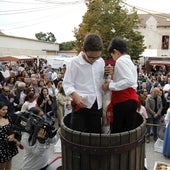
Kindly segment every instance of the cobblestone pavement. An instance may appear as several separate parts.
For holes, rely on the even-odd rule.
[[[147,143],[145,144],[146,152],[146,159],[148,170],[153,170],[155,162],[157,161],[161,161],[169,164],[170,163],[170,159],[165,158],[161,153],[157,152],[154,151],[154,142],[152,139],[151,142],[147,144]],[[22,164],[23,155],[24,151],[22,150],[20,150],[18,155],[16,155],[13,159],[13,161],[12,170],[21,170]],[[54,153],[54,147],[52,144],[51,149],[50,161],[51,160],[52,160],[56,157],[62,154],[58,153]]]

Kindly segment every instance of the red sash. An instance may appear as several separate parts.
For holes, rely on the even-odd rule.
[[[111,101],[107,108],[106,114],[107,122],[108,124],[113,123],[114,118],[113,115],[113,108],[115,104],[116,106],[116,104],[124,102],[128,100],[133,100],[138,103],[139,102],[137,94],[135,89],[131,88],[128,88],[123,90],[117,91],[112,91],[111,97]]]

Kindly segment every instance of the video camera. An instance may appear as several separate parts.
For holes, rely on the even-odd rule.
[[[23,111],[18,111],[13,114],[11,118],[11,123],[13,124],[14,128],[15,129],[20,131],[30,133],[28,134],[33,134],[35,139],[37,136],[37,134],[40,129],[44,129],[46,132],[46,138],[52,138],[56,135],[57,131],[54,125],[55,121],[53,117],[51,116],[52,112],[46,113],[46,114],[45,118],[37,115],[31,112],[25,112],[27,111],[21,112]]]

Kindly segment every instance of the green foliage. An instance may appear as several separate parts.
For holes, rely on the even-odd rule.
[[[121,2],[121,0],[86,0],[87,10],[87,11],[83,17],[83,21],[79,26],[79,28],[74,29],[74,35],[76,39],[76,45],[77,51],[81,51],[81,49],[83,45],[83,40],[87,33],[96,33],[102,37],[104,45],[103,56],[104,58],[108,58],[109,54],[107,52],[107,48],[112,38],[113,38],[117,37],[125,39],[128,43],[127,44],[129,48],[129,54],[131,55],[132,59],[138,59],[140,55],[144,50],[145,49],[144,44],[143,36],[137,31],[140,21],[136,12],[137,11],[131,11],[131,14],[125,7]]]
[[[71,50],[75,49],[75,41],[70,41],[68,42],[64,42],[60,44],[60,50]]]
[[[55,42],[56,40],[55,35],[53,33],[49,32],[45,33],[41,32],[38,33],[37,34],[36,32],[35,37],[39,40],[50,42]]]

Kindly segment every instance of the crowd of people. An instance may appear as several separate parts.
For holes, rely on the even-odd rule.
[[[18,149],[24,149],[23,167],[21,168],[24,170],[31,170],[29,169],[38,170],[45,170],[48,165],[50,143],[55,143],[57,138],[56,134],[58,126],[60,126],[62,117],[64,116],[63,109],[66,108],[71,109],[71,106],[66,104],[71,100],[63,92],[62,82],[66,68],[64,64],[59,70],[58,73],[49,65],[43,61],[44,62],[40,62],[39,69],[37,69],[37,64],[29,65],[26,63],[16,63],[9,66],[7,62],[2,65],[2,70],[0,73],[0,141],[0,169],[5,170],[11,170],[12,157],[18,153]],[[53,125],[55,129],[54,134],[49,137],[47,133],[44,129],[40,127],[38,131],[36,131],[36,125],[31,124],[30,131],[25,131],[17,127],[15,123],[15,119],[14,115],[21,115],[25,116],[26,113],[37,115],[38,117],[42,117],[43,120],[52,119],[54,124]],[[60,115],[58,117],[57,113]],[[29,120],[29,117],[26,118]]]
[[[140,114],[147,123],[146,142],[149,143],[152,134],[155,142],[159,136],[160,120],[165,120],[166,124],[166,128],[164,138],[164,148],[163,155],[169,157],[170,155],[170,149],[168,145],[170,134],[169,116],[170,88],[170,73],[157,71],[148,75],[141,69],[137,70],[131,58],[128,54],[127,46],[125,41],[121,39],[115,38],[111,41],[108,50],[112,58],[116,61],[114,66],[105,66],[105,63],[101,56],[103,48],[103,43],[101,37],[96,34],[89,34],[85,37],[82,50],[78,56],[73,58],[67,65],[65,65],[57,72],[49,65],[44,61],[40,61],[38,68],[36,63],[29,65],[25,63],[16,63],[11,65],[3,64],[0,74],[0,165],[0,169],[5,170],[10,170],[12,157],[18,153],[18,147],[25,149],[23,164],[23,170],[37,169],[45,170],[48,165],[48,155],[50,143],[55,142],[55,133],[51,138],[47,137],[47,132],[42,128],[36,133],[36,139],[33,133],[21,132],[13,127],[11,119],[16,112],[25,112],[32,113],[43,118],[50,116],[54,118],[56,127],[61,127],[62,119],[66,113],[71,113],[70,127],[74,130],[91,133],[103,133],[102,128],[102,118],[106,118],[109,125],[110,133],[117,133],[131,130],[137,127],[136,119]],[[110,91],[110,103],[104,113],[103,111],[103,97],[104,93]],[[106,79],[109,75],[110,79]]]
[[[146,120],[147,124],[146,143],[149,143],[151,139],[152,135],[155,142],[159,138],[164,141],[163,142],[163,155],[167,157],[170,157],[170,150],[168,142],[169,144],[170,137],[168,123],[169,125],[169,114],[170,102],[169,98],[170,94],[170,74],[168,71],[162,72],[162,71],[161,67],[160,70],[155,71],[148,75],[143,72],[139,72],[138,83],[138,94],[142,108],[143,106],[146,113],[144,117]]]

